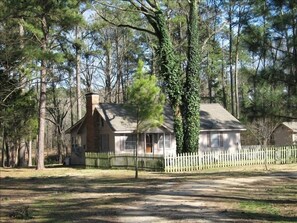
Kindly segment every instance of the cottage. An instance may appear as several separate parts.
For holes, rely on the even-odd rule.
[[[90,93],[86,95],[86,115],[73,126],[65,132],[71,134],[72,149],[71,160],[71,164],[84,164],[84,152],[98,152],[102,153],[111,152],[118,154],[125,153],[133,154],[136,147],[136,139],[135,130],[136,126],[135,119],[128,113],[123,104],[99,103],[99,94]],[[201,129],[199,142],[199,146],[201,152],[212,150],[224,149],[237,150],[241,148],[240,139],[240,132],[245,130],[238,120],[234,117],[219,104],[201,104],[200,119],[201,117]],[[147,130],[139,137],[140,141],[137,148],[140,155],[161,156],[176,153],[176,144],[173,126],[173,114],[171,109],[167,106],[164,107],[164,122],[160,127]]]
[[[273,135],[274,144],[277,146],[290,145],[292,145],[297,144],[297,122],[283,122],[274,130]]]

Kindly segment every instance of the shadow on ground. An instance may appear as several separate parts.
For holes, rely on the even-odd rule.
[[[0,190],[1,200],[1,220],[15,222],[19,220],[10,218],[12,211],[23,206],[28,206],[33,217],[29,222],[166,222],[179,222],[183,221],[192,222],[267,222],[274,221],[297,222],[296,210],[297,204],[297,181],[296,172],[245,172],[234,172],[175,174],[151,174],[149,178],[145,177],[137,180],[131,177],[118,178],[111,175],[102,177],[89,175],[83,176],[67,176],[67,172],[61,176],[49,176],[22,178],[9,177],[1,178]],[[262,209],[257,210],[244,210],[240,208],[240,202],[260,202],[263,206],[268,205],[275,207],[284,206],[289,207],[290,212],[282,211],[268,212]]]

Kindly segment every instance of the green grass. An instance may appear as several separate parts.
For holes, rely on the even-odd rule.
[[[276,215],[280,214],[280,210],[271,204],[267,202],[261,201],[251,200],[253,201],[241,201],[239,204],[240,209],[244,212],[250,212],[251,214],[256,213],[262,213],[267,214]]]

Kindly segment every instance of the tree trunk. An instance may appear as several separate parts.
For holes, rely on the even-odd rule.
[[[239,98],[238,85],[239,87],[238,78],[238,63],[239,57],[238,46],[236,43],[237,47],[236,45],[236,50],[235,67],[234,80],[235,96],[235,116],[238,120],[240,117],[240,107]],[[238,36],[237,38],[239,38]]]
[[[23,139],[19,139],[18,157],[18,161],[17,166],[20,167],[25,167],[26,165],[25,153],[26,153],[25,143]],[[20,42],[20,48],[23,49],[24,47],[24,28],[22,24],[20,22],[19,26]],[[23,73],[21,72],[20,71],[19,76],[20,85],[22,92],[23,95],[25,91],[25,89],[26,81]],[[23,57],[22,59],[24,59]]]
[[[80,88],[81,84],[80,77],[81,69],[80,65],[81,59],[80,50],[81,46],[77,44],[76,49],[76,65],[76,85],[77,109],[77,119],[80,120],[82,116],[81,111],[81,90]],[[77,41],[78,39],[79,41],[80,37],[79,27],[76,27],[75,33]]]
[[[111,59],[111,43],[109,37],[106,37],[109,39],[106,42],[104,47],[105,53],[106,62],[105,67],[105,74],[106,78],[105,85],[105,94],[106,102],[110,103],[111,101]]]
[[[232,67],[233,61],[232,51],[233,47],[233,40],[232,17],[232,4],[230,1],[229,6],[229,13],[228,11],[229,17],[229,62],[230,82],[230,86],[231,104],[231,111],[232,115],[235,115],[234,100],[234,84],[233,69],[233,65]]]
[[[208,90],[208,95],[209,103],[212,103],[212,74],[210,70],[209,63],[209,55],[207,52],[207,60],[206,64],[207,62],[206,68],[207,74]]]
[[[198,150],[199,144],[200,120],[200,116],[199,112],[200,108],[200,76],[199,78],[200,70],[200,52],[198,22],[199,18],[198,5],[197,7],[198,2],[197,0],[193,0],[189,2],[190,6],[189,18],[188,29],[188,50],[187,57],[188,61],[186,73],[185,90],[183,100],[183,120],[184,138],[183,140],[184,144],[183,148],[183,152],[195,152]]]
[[[123,75],[123,71],[122,67],[123,61],[123,53],[121,49],[120,50],[121,41],[120,43],[120,38],[118,30],[116,30],[116,37],[115,41],[116,47],[116,60],[117,66],[116,64],[117,70],[117,78],[116,82],[117,86],[116,86],[117,88],[116,97],[114,101],[117,103],[121,103],[123,101],[123,97],[122,93],[123,91],[121,88],[121,82]],[[124,43],[122,42],[122,44],[126,44]]]
[[[10,148],[8,143],[5,138],[6,155],[6,167],[10,167]]]
[[[73,111],[73,102],[72,87],[72,80],[71,73],[69,73],[69,90],[70,106],[70,110],[71,126],[75,125],[74,124]]]
[[[175,107],[173,107],[174,115],[174,132],[176,135],[176,147],[177,151],[176,151],[178,154],[183,152],[183,141],[184,137],[183,128],[183,123],[182,119],[181,110],[179,106]]]
[[[135,179],[138,179],[138,152],[139,136],[139,121],[138,110],[137,113],[137,117],[136,121],[137,119],[136,132],[136,141],[135,156]]]
[[[8,166],[15,167],[16,163],[16,146],[17,145],[13,144],[12,145],[10,148],[11,154],[10,165]]]
[[[180,68],[178,59],[174,49],[166,23],[163,13],[156,13],[156,17],[157,25],[153,21],[151,24],[155,29],[158,36],[159,42],[159,46],[158,55],[160,59],[161,74],[165,85],[165,90],[168,95],[171,106],[174,112],[174,127],[176,136],[176,140],[177,152],[183,151],[183,126],[181,114],[180,109],[182,98],[182,84]],[[148,18],[149,22],[151,20]]]
[[[135,179],[138,179],[138,150],[139,136],[138,131],[136,134],[136,141],[135,156]],[[138,124],[137,125],[138,127]]]
[[[39,109],[38,130],[38,142],[37,161],[36,170],[40,170],[44,169],[44,159],[45,137],[45,130],[46,122],[45,124],[46,112],[46,101],[47,79],[47,64],[45,59],[41,60],[40,82],[40,88]],[[43,53],[46,53],[47,51],[48,32],[47,21],[45,16],[43,16],[42,21],[42,25],[43,37],[41,47]]]
[[[21,167],[25,167],[27,165],[26,162],[25,156],[26,154],[26,148],[25,143],[24,141],[20,139],[19,141],[18,156],[18,165],[16,166]]]
[[[58,157],[59,161],[58,159],[59,164],[62,164],[63,162],[63,153],[62,148],[63,150],[63,144],[61,134],[62,134],[60,130],[58,128],[57,133],[57,143],[58,153]]]
[[[226,110],[227,108],[227,97],[226,90],[225,75],[224,62],[222,59],[222,68],[221,72],[222,84],[222,92],[223,96],[222,101],[223,99],[223,105]]]
[[[38,145],[37,160],[37,164],[36,168],[39,170],[44,169],[44,159],[45,131],[45,127],[46,107],[46,64],[44,60],[42,60],[41,71],[40,93],[39,107],[39,111],[38,138]]]
[[[4,167],[5,167],[5,128],[3,128],[3,136],[2,134],[3,138],[2,145],[1,160],[1,166]]]
[[[240,117],[240,110],[239,91],[239,80],[238,76],[239,72],[238,72],[239,54],[239,47],[241,31],[242,23],[242,13],[240,9],[239,12],[239,22],[237,26],[237,32],[235,46],[235,64],[234,71],[235,69],[234,75],[234,79],[235,97],[235,114],[237,119],[241,118]]]
[[[28,166],[31,167],[32,165],[32,143],[31,134],[30,136],[29,142],[28,145],[29,143],[28,148]]]

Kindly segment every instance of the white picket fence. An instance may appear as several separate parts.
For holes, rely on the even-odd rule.
[[[164,159],[164,166],[165,172],[186,172],[200,170],[205,169],[227,167],[242,166],[267,164],[278,164],[293,163],[297,163],[297,146],[288,146],[284,147],[274,147],[255,149],[243,149],[235,152],[225,151],[217,151],[201,153],[188,153],[175,155],[166,156]]]

